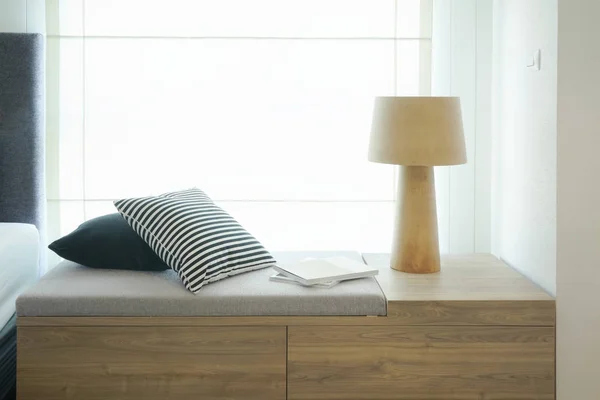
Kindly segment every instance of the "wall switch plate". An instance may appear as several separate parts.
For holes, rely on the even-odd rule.
[[[541,69],[541,50],[537,48],[530,57],[526,66],[531,69],[538,71]]]

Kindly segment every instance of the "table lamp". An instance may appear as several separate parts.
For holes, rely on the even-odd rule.
[[[390,267],[403,272],[420,274],[440,272],[440,262],[434,174],[433,166],[457,165],[466,163],[466,153],[461,112],[460,99],[456,97],[376,97],[374,107],[368,157],[369,161],[388,164],[400,165],[397,190],[396,213]]]

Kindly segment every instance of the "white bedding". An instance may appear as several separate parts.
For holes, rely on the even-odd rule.
[[[38,277],[39,254],[40,248],[38,231],[34,225],[17,223],[0,223],[0,329],[5,325],[15,312],[15,300],[22,292],[36,281]]]

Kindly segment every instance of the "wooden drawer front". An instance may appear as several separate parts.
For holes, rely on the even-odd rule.
[[[554,399],[554,327],[421,327],[367,326],[312,326],[308,327],[289,327],[288,344],[288,399],[345,399],[476,400],[496,400]]]
[[[83,400],[106,399],[178,399],[238,399],[283,400],[286,396],[286,327],[19,327],[18,332],[18,400],[79,399]]]

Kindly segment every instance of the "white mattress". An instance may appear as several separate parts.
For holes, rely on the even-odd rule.
[[[0,223],[0,329],[5,325],[15,312],[15,300],[22,292],[36,281],[38,276],[39,244],[39,235],[35,225],[15,223]]]

